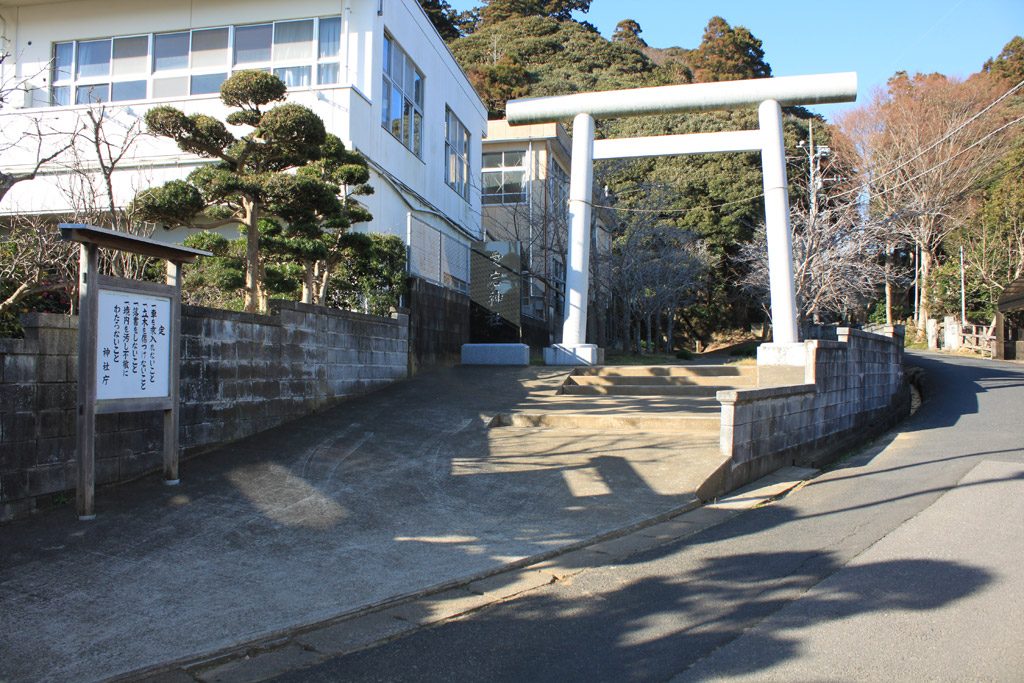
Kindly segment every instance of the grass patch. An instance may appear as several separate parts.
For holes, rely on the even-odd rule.
[[[615,353],[617,354],[606,353],[605,361],[606,365],[672,365],[685,364],[686,360],[678,358],[674,355],[664,354],[654,354],[638,355]]]
[[[756,358],[757,353],[757,349],[760,344],[758,341],[748,341],[732,346],[728,351],[728,355],[732,357],[752,358]]]

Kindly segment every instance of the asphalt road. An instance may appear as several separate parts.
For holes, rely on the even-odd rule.
[[[699,680],[742,677],[785,680],[952,679],[1021,680],[1024,661],[1024,507],[1024,366],[934,355],[916,355],[908,361],[927,371],[930,385],[922,409],[893,432],[788,497],[679,542],[631,557],[624,563],[593,570],[454,621],[419,631],[399,640],[283,675],[280,681],[474,681],[519,680],[542,681]]]

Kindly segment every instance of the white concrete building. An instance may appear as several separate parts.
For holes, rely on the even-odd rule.
[[[364,154],[371,166],[375,195],[360,198],[375,218],[357,229],[399,235],[410,245],[410,272],[463,291],[469,278],[469,242],[482,238],[479,178],[482,138],[486,133],[486,109],[416,0],[296,0],[286,3],[263,0],[0,0],[0,49],[11,55],[2,66],[3,83],[23,83],[0,112],[0,149],[14,143],[20,145],[0,157],[5,172],[19,172],[33,165],[38,151],[26,133],[38,125],[57,134],[46,138],[46,145],[55,144],[90,107],[102,102],[123,128],[156,104],[170,104],[188,113],[205,113],[223,119],[227,112],[219,99],[219,85],[232,71],[253,68],[273,71],[289,85],[289,100],[311,107],[347,146]],[[138,141],[113,178],[118,203],[127,203],[138,189],[183,177],[205,160],[182,152],[171,141],[146,136]],[[0,212],[64,213],[72,206],[66,169],[54,163],[36,179],[18,184],[0,203]]]
[[[561,123],[511,125],[503,119],[488,121],[488,135],[484,141],[481,174],[484,231],[488,240],[519,242],[521,250],[523,279],[521,293],[521,311],[525,328],[540,326],[548,331],[547,345],[559,339],[564,309],[566,257],[568,239],[570,158],[571,138]],[[604,206],[608,201],[595,188],[591,232],[591,270],[594,283],[592,308],[599,312],[608,299],[607,282],[608,258],[611,248],[614,213]]]

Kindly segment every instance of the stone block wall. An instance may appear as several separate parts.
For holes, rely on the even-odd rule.
[[[343,398],[377,388],[408,376],[408,315],[383,318],[288,302],[272,302],[272,314],[267,316],[182,306],[180,444],[188,456],[298,418]],[[77,318],[51,314],[31,314],[24,319],[25,339],[0,339],[0,521],[23,515],[53,496],[66,497],[76,484],[75,417],[77,382]],[[162,412],[97,415],[96,484],[122,482],[160,468],[162,461]]]
[[[410,317],[409,328],[409,373],[413,374],[432,367],[449,367],[460,363],[461,346],[470,341],[470,296],[425,281],[419,278],[410,278],[408,284]]]
[[[837,340],[812,340],[793,345],[769,345],[759,357],[759,385],[758,389],[722,391],[717,394],[722,405],[721,444],[722,454],[728,459],[723,484],[734,487],[753,480],[787,464],[819,465],[855,444],[892,426],[909,411],[909,392],[903,377],[903,327],[888,327],[882,335],[846,328],[837,329]],[[780,386],[777,379],[787,376],[803,379]]]

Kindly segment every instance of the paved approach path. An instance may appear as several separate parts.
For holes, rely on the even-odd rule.
[[[0,527],[0,681],[89,681],[212,652],[454,582],[472,579],[528,557],[542,555],[696,504],[695,490],[719,464],[717,433],[685,438],[675,433],[564,432],[487,427],[495,413],[547,406],[568,371],[534,368],[463,368],[427,373],[182,464],[182,486],[165,488],[155,477],[97,492],[97,521],[79,523],[71,505]],[[645,414],[654,410],[673,411],[673,398],[595,402],[597,412]]]
[[[1024,667],[1024,443],[1024,366],[920,353],[907,358],[929,373],[929,392],[921,409],[891,434],[789,496],[680,541],[633,555],[615,565],[591,569],[513,600],[374,648],[282,675],[280,681],[526,680],[541,681],[701,680],[738,677],[760,680],[943,680],[954,679],[1019,680]]]

